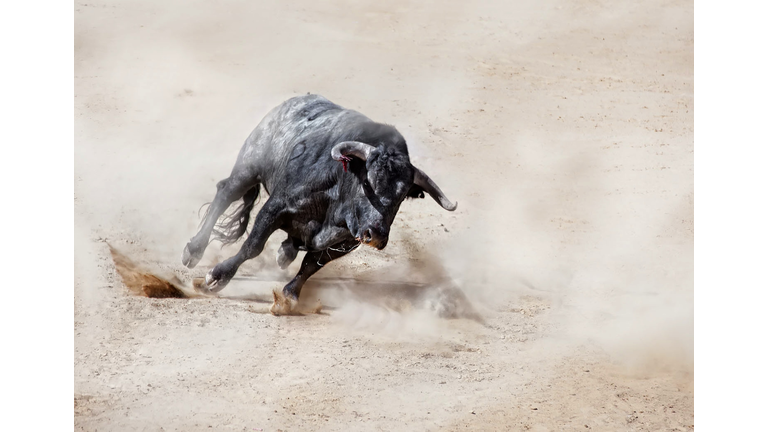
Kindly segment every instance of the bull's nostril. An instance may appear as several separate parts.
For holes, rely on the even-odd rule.
[[[363,240],[367,243],[371,241],[372,239],[372,233],[370,229],[369,229],[365,231],[363,235]]]

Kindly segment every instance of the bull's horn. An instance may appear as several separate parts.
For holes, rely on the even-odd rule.
[[[415,170],[414,183],[423,189],[438,203],[445,209],[449,211],[454,211],[457,207],[457,203],[451,203],[450,201],[443,193],[440,189],[429,176],[418,168],[414,167]]]
[[[336,144],[332,149],[331,155],[333,159],[339,161],[344,161],[344,156],[353,156],[365,161],[367,160],[370,154],[375,148],[371,145],[355,141],[347,141]]]

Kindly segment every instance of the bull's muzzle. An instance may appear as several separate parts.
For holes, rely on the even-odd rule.
[[[386,247],[388,240],[388,236],[384,234],[373,228],[368,228],[363,232],[362,236],[358,240],[362,242],[362,243],[380,250],[384,249]]]

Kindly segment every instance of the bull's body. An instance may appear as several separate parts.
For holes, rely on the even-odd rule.
[[[309,95],[290,99],[272,110],[259,124],[245,141],[229,178],[218,183],[216,196],[207,213],[200,232],[186,245],[182,259],[185,265],[193,268],[202,256],[212,232],[225,243],[234,242],[244,234],[252,209],[262,185],[270,196],[258,214],[251,232],[238,254],[216,266],[206,277],[206,286],[212,291],[223,289],[243,262],[260,254],[269,236],[278,228],[289,234],[279,251],[278,262],[284,268],[294,260],[299,249],[307,252],[298,275],[283,289],[284,302],[273,305],[273,313],[290,313],[305,280],[326,263],[347,253],[362,242],[381,249],[386,246],[390,226],[405,196],[422,197],[425,190],[448,211],[456,208],[425,174],[410,164],[406,142],[394,127],[374,122],[356,111],[345,109],[318,95]],[[231,203],[241,198],[244,204],[237,212],[217,224],[219,218]]]

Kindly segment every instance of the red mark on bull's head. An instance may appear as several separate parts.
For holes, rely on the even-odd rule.
[[[348,162],[352,161],[350,160],[352,159],[346,156],[342,155],[339,158],[343,165],[344,172],[347,172],[348,170]]]

